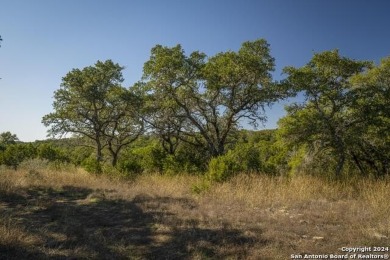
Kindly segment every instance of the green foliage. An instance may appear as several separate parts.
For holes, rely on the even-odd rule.
[[[90,156],[83,161],[81,165],[87,172],[95,174],[101,174],[102,172],[102,166],[101,162],[98,161],[95,156]]]
[[[181,143],[178,147],[175,155],[171,157],[171,160],[174,161],[173,165],[177,165],[174,170],[172,166],[170,169],[174,172],[178,173],[182,172],[191,174],[195,174],[203,172],[207,169],[207,162],[209,158],[207,152],[201,148],[196,149],[190,144],[185,143]]]
[[[231,141],[242,119],[246,119],[255,126],[261,121],[265,121],[264,106],[276,100],[281,96],[274,84],[270,73],[274,68],[274,60],[270,54],[269,45],[263,38],[252,42],[244,42],[238,52],[230,51],[218,54],[207,59],[205,54],[198,52],[193,52],[187,57],[180,45],[170,48],[158,45],[152,49],[150,60],[144,64],[144,82],[138,85],[139,91],[143,94],[150,105],[146,119],[156,134],[168,145],[173,148],[178,139],[192,145],[194,149],[201,149],[207,152],[209,157],[219,156],[225,153],[226,144]],[[169,149],[171,154],[175,154],[174,149]]]
[[[286,152],[284,146],[280,143],[276,137],[276,131],[272,131],[274,132],[267,133],[267,138],[260,140],[256,143],[255,142],[256,147],[254,148],[258,150],[259,158],[259,165],[258,172],[269,175],[275,175],[284,174],[286,166],[286,161],[284,160]]]
[[[258,150],[251,144],[241,144],[236,146],[235,150],[230,150],[224,155],[210,159],[207,178],[213,181],[221,182],[225,181],[230,178],[237,174],[244,172],[258,172],[260,167],[260,155]]]
[[[36,149],[32,144],[11,144],[6,147],[5,151],[1,153],[0,160],[1,164],[14,168],[16,170],[20,163],[24,161],[25,160],[35,158],[37,154]]]
[[[136,159],[133,159],[137,157],[135,156],[128,158],[119,161],[117,168],[122,172],[130,174],[139,174],[143,172],[143,170],[142,166],[138,163]]]
[[[351,117],[356,118],[356,126],[350,129],[351,137],[351,142],[353,146],[352,158],[355,162],[360,172],[365,173],[370,172],[377,176],[382,176],[390,173],[390,79],[390,56],[383,59],[379,65],[373,67],[366,72],[355,76],[351,79],[354,89],[355,98],[351,110]]]
[[[119,164],[115,167],[110,164],[103,164],[101,168],[101,174],[102,174],[111,178],[111,179],[124,180],[132,180],[136,177],[137,177],[139,173],[132,171],[124,171],[119,168]]]
[[[0,151],[4,151],[6,149],[7,145],[16,144],[19,140],[17,136],[8,131],[9,132],[4,132],[0,134]]]
[[[171,175],[177,174],[181,172],[183,172],[183,166],[178,159],[173,155],[168,155],[164,158],[163,163],[163,170],[164,174]]]
[[[382,176],[389,173],[390,149],[390,121],[389,117],[390,111],[390,58],[384,59],[379,66],[374,66],[369,62],[356,61],[344,57],[340,57],[337,51],[317,53],[310,62],[301,68],[288,67],[284,70],[289,76],[283,84],[294,91],[301,91],[306,98],[306,102],[301,104],[293,104],[287,107],[287,116],[279,121],[279,132],[285,142],[287,147],[294,148],[295,154],[288,157],[290,169],[298,168],[299,162],[304,162],[311,172],[322,172],[325,176],[332,174],[339,178],[354,174]]]
[[[70,160],[66,154],[66,152],[62,150],[58,147],[52,146],[54,145],[48,144],[47,143],[39,146],[37,150],[38,154],[38,157],[42,159],[45,159],[51,162],[69,162]]]
[[[164,174],[169,174],[188,173],[192,174],[202,172],[205,168],[204,163],[207,159],[200,151],[194,150],[191,146],[181,143],[176,150],[175,154],[169,154],[155,138],[150,137],[149,139],[144,138],[127,149],[119,162],[119,167],[122,171],[135,172],[146,172],[144,173],[158,172]]]
[[[51,127],[49,131],[50,135],[55,136],[61,136],[70,133],[85,137],[92,141],[96,150],[96,160],[100,162],[103,161],[103,149],[107,148],[112,156],[112,165],[116,164],[119,154],[123,147],[129,144],[135,140],[143,130],[143,126],[141,121],[137,115],[137,109],[140,105],[141,101],[130,91],[120,85],[123,81],[122,72],[124,68],[110,60],[104,62],[98,61],[94,66],[90,66],[80,70],[75,68],[63,78],[61,86],[54,94],[55,100],[53,104],[54,112],[44,116],[42,121],[45,125]]]
[[[284,86],[295,92],[302,92],[306,100],[303,104],[293,104],[287,107],[287,116],[279,121],[279,125],[285,138],[286,142],[293,146],[308,145],[308,150],[319,154],[330,150],[337,162],[334,172],[335,176],[341,176],[342,172],[352,148],[350,130],[356,123],[356,118],[352,117],[350,111],[355,97],[351,82],[352,77],[361,73],[372,65],[368,62],[362,62],[353,60],[340,56],[337,50],[315,54],[311,61],[306,65],[300,68],[287,67],[283,71],[288,74],[288,78],[284,81]]]
[[[238,51],[221,52],[211,57],[197,51],[187,55],[180,45],[171,48],[158,45],[152,49],[150,59],[144,64],[144,74],[142,80],[129,89],[122,87],[122,67],[109,60],[81,69],[74,69],[64,77],[60,89],[55,92],[54,112],[43,117],[43,123],[50,128],[50,134],[57,137],[71,132],[75,136],[64,142],[58,140],[48,143],[39,143],[35,152],[19,143],[17,137],[9,132],[0,134],[0,163],[17,168],[21,161],[36,156],[42,159],[61,164],[71,162],[76,165],[82,165],[87,171],[125,177],[150,172],[165,174],[187,173],[191,174],[206,173],[204,183],[192,187],[195,194],[206,190],[213,181],[222,182],[241,172],[291,176],[300,173],[318,174],[332,178],[342,178],[359,174],[367,176],[383,176],[390,173],[390,58],[384,58],[377,67],[370,62],[354,60],[341,56],[337,50],[316,53],[306,65],[299,68],[285,67],[287,78],[278,84],[273,82],[271,73],[274,69],[274,60],[270,53],[269,45],[264,39],[244,43]],[[304,101],[286,106],[287,115],[279,121],[277,130],[255,131],[239,130],[242,121],[256,126],[265,120],[264,107],[284,97],[287,94],[304,96]],[[94,147],[95,151],[85,147],[73,148],[81,144]],[[111,167],[107,162],[111,155]]]
[[[67,148],[68,152],[70,159],[70,160],[74,165],[78,166],[80,165],[88,158],[93,155],[93,149],[88,147],[74,147],[73,145]]]
[[[0,143],[5,144],[3,145],[15,144],[19,141],[18,136],[17,138],[16,134],[12,134],[12,133],[8,131],[9,132],[4,132],[0,134]]]
[[[301,172],[308,169],[303,168],[305,167],[305,159],[307,155],[307,147],[303,145],[304,146],[301,146],[297,149],[292,150],[290,154],[289,153],[289,158],[288,162],[289,170],[288,175],[292,175],[291,176]]]
[[[221,156],[213,158],[209,161],[209,166],[207,175],[207,179],[211,181],[222,182],[233,176],[233,175],[239,173],[232,168],[234,167],[233,162],[232,162],[225,156]]]
[[[139,157],[139,162],[138,162],[143,171],[148,172],[162,172],[164,167],[163,165],[164,163],[164,159],[166,158],[166,154],[163,150],[156,142],[152,142],[147,146],[133,149],[132,152],[138,159]]]

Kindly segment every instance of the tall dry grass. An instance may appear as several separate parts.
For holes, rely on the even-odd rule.
[[[143,175],[132,181],[92,175],[80,169],[54,170],[30,165],[18,171],[0,169],[0,258],[18,259],[23,258],[37,259],[54,258],[149,259],[153,258],[180,259],[219,259],[223,258],[244,259],[289,259],[291,254],[319,254],[342,253],[339,248],[347,246],[388,246],[390,242],[390,181],[359,179],[349,182],[328,182],[311,176],[296,176],[290,179],[257,175],[240,175],[225,183],[213,184],[201,193],[194,193],[190,188],[203,182],[200,176],[163,176],[156,174]]]

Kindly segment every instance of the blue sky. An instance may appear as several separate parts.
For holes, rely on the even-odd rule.
[[[16,134],[23,141],[32,141],[46,138],[46,129],[41,123],[42,116],[52,111],[53,93],[60,85],[62,77],[73,68],[82,68],[93,64],[98,60],[111,59],[126,67],[124,71],[125,86],[130,86],[141,78],[143,63],[148,60],[151,48],[157,44],[172,46],[180,43],[188,53],[198,49],[210,56],[222,51],[238,50],[242,42],[264,37],[271,45],[271,52],[276,61],[275,79],[282,79],[281,71],[284,66],[301,66],[308,62],[314,53],[337,48],[342,54],[351,58],[378,61],[390,54],[390,1],[382,0],[369,1],[349,0],[252,0],[186,0],[143,0],[105,0],[69,0],[65,1],[43,0],[0,0],[0,34],[3,40],[0,50],[0,121],[0,132],[9,131]],[[283,115],[283,104],[278,104],[266,113],[269,119],[266,128],[274,128],[278,119]]]

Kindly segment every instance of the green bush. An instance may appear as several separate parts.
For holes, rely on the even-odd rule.
[[[139,174],[143,172],[143,168],[142,167],[139,163],[138,160],[134,159],[135,156],[133,156],[133,157],[120,160],[118,163],[117,167],[121,172],[129,174]]]
[[[170,175],[174,175],[179,173],[182,172],[183,168],[183,166],[178,159],[178,158],[173,155],[170,155],[166,156],[163,162],[163,170],[164,174]]]
[[[260,172],[261,166],[260,156],[260,152],[258,148],[253,144],[245,143],[237,144],[233,150],[229,150],[226,154],[215,158],[212,158],[209,164],[208,171],[208,178],[214,181],[224,181],[233,176],[241,172]]]
[[[137,162],[144,172],[162,172],[164,167],[164,161],[166,157],[166,153],[163,150],[159,145],[159,144],[155,142],[148,145],[148,146],[136,148],[131,151],[130,158],[134,158],[132,159],[139,161]]]
[[[209,160],[207,152],[201,149],[194,148],[194,147],[186,143],[182,143],[176,151],[175,156],[175,160],[177,164],[176,172],[182,172],[191,174],[204,173],[207,169],[207,163]]]
[[[1,159],[1,163],[5,165],[13,168],[16,170],[20,163],[24,161],[25,160],[35,158],[37,154],[37,152],[35,148],[32,144],[12,144],[7,146],[4,152],[2,152]]]
[[[87,158],[82,162],[82,166],[87,172],[91,173],[98,174],[102,173],[102,166],[100,162],[99,163],[95,157],[96,156],[91,155],[91,156]]]
[[[209,167],[207,175],[207,179],[212,180],[210,181],[222,182],[233,176],[235,172],[233,168],[233,163],[225,156],[221,156],[213,158],[212,158],[209,163]]]
[[[138,146],[128,149],[123,154],[118,164],[120,169],[123,171],[136,173],[145,172],[156,172],[163,173],[168,175],[182,173],[195,173],[204,171],[205,167],[203,162],[207,161],[203,154],[192,147],[189,147],[183,144],[177,149],[175,155],[171,155],[166,152],[157,141],[153,141],[144,146]]]
[[[66,152],[62,150],[58,147],[56,147],[50,144],[45,143],[45,144],[40,145],[37,150],[38,150],[38,157],[41,159],[45,159],[51,162],[70,162],[70,158],[66,155]]]
[[[224,155],[213,158],[210,160],[208,168],[207,179],[218,182],[222,182],[227,180],[237,174],[241,172],[249,171],[253,165],[252,158],[245,158],[245,150],[244,154],[240,154],[238,149],[228,151],[225,155]]]
[[[83,161],[93,155],[93,149],[89,147],[74,147],[71,149],[69,149],[69,156],[70,160],[73,164],[77,166],[82,165]]]

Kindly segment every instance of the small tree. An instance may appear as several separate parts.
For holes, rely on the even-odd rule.
[[[74,69],[65,76],[62,80],[61,88],[55,92],[54,96],[55,100],[53,104],[54,112],[44,116],[42,121],[46,126],[50,126],[49,134],[53,136],[61,136],[70,133],[86,137],[93,141],[96,152],[96,160],[98,164],[102,162],[103,158],[103,149],[107,146],[113,157],[112,165],[116,164],[118,155],[122,147],[130,143],[139,135],[142,130],[141,122],[139,121],[134,112],[139,104],[128,90],[120,86],[123,81],[122,72],[123,68],[118,64],[113,63],[110,59],[104,62],[98,61],[94,66],[90,66],[81,70]]]
[[[2,143],[6,145],[11,144],[17,144],[15,143],[19,141],[19,140],[17,136],[15,135],[17,134],[12,134],[12,133],[8,131],[9,132],[4,132],[0,134],[0,143]]]
[[[2,150],[4,151],[8,145],[15,144],[19,141],[18,136],[17,138],[16,134],[12,134],[12,133],[8,131],[0,134],[0,151]]]

